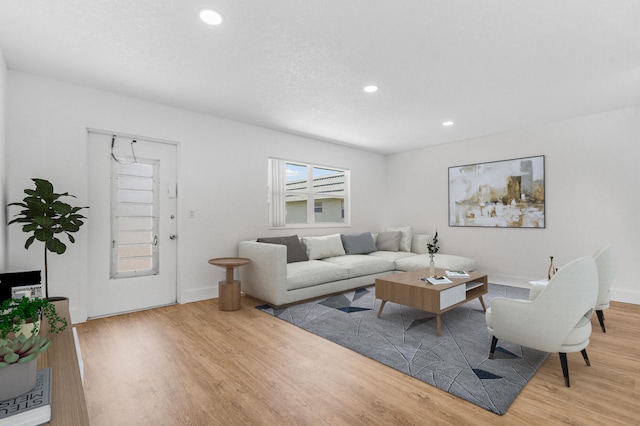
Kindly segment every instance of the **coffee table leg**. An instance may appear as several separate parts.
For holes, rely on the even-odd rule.
[[[484,311],[485,313],[486,311],[486,307],[482,296],[479,296],[479,300],[481,304]]]
[[[381,304],[377,317],[379,318],[383,309],[384,305],[385,307],[386,301],[387,300],[382,300]]]
[[[436,314],[436,328],[437,336],[441,336],[441,316],[440,314]]]

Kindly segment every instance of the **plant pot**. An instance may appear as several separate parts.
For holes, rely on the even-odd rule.
[[[33,360],[25,363],[19,363],[11,364],[5,367],[0,367],[0,401],[13,398],[29,391],[36,386],[37,358]]]
[[[36,322],[23,323],[20,327],[20,331],[15,335],[17,335],[21,333],[26,337],[28,337],[32,335],[32,331],[35,326],[37,326],[39,331],[40,331],[40,321],[36,321]]]

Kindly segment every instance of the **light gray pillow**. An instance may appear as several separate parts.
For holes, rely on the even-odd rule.
[[[399,231],[402,233],[400,242],[399,246],[399,250],[402,251],[411,252],[412,228],[411,226],[404,226],[406,227],[401,227],[387,228],[386,231],[389,232]]]
[[[370,232],[354,234],[342,234],[341,237],[344,248],[347,255],[360,254],[365,254],[377,251],[376,245]]]
[[[330,257],[341,256],[346,255],[339,233],[326,236],[318,237],[302,237],[302,241],[306,248],[307,257],[311,260],[322,259]]]
[[[399,251],[399,246],[402,234],[400,231],[396,231],[392,232],[382,232],[378,234],[377,239],[377,249],[381,251],[390,251],[395,252]]]

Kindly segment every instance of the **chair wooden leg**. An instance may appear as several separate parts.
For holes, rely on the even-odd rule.
[[[561,364],[566,387],[570,387],[569,375],[568,368],[567,357],[566,353],[559,353],[560,359]]]
[[[490,349],[489,359],[493,359],[495,350],[497,343],[498,339],[494,336],[492,336],[491,348]]]
[[[596,312],[601,328],[604,333],[606,333],[606,331],[604,323],[604,315],[602,310],[596,310]]]
[[[587,366],[590,366],[590,362],[585,348],[581,352],[583,357],[585,361]]]

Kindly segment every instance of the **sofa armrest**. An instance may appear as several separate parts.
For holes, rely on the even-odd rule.
[[[286,288],[287,274],[287,250],[286,246],[278,244],[262,243],[251,241],[243,241],[239,243],[239,256],[251,259],[250,263],[240,269],[241,285],[244,292],[266,302],[276,305],[282,304],[283,296]]]

